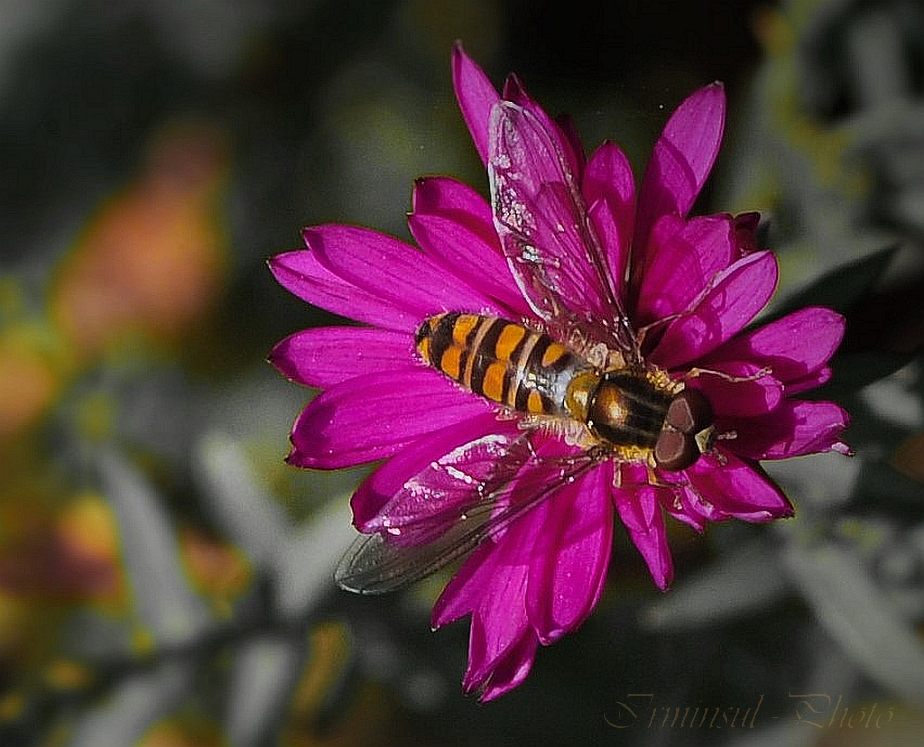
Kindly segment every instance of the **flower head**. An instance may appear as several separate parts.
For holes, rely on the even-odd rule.
[[[638,190],[626,157],[614,143],[604,143],[588,159],[572,130],[550,118],[512,76],[499,95],[480,68],[456,46],[452,67],[457,99],[490,178],[491,204],[470,187],[445,176],[417,181],[409,224],[417,246],[362,228],[328,224],[303,231],[307,249],[275,256],[270,267],[281,284],[304,300],[362,324],[303,330],[277,344],[273,364],[295,381],[325,390],[300,414],[292,430],[291,464],[328,470],[385,459],[353,496],[354,523],[365,535],[344,559],[340,583],[359,591],[386,591],[471,552],[434,606],[434,627],[471,615],[470,654],[463,685],[488,700],[512,689],[528,675],[537,649],[581,625],[602,594],[617,514],[661,590],[669,587],[673,571],[665,525],[667,515],[702,532],[708,522],[736,518],[758,523],[793,514],[787,499],[757,462],[847,447],[840,441],[847,414],[835,404],[797,399],[831,375],[826,364],[843,336],[843,318],[826,308],[806,308],[761,327],[745,329],[770,299],[778,277],[773,253],[755,250],[756,214],[687,216],[716,158],[724,126],[725,98],[720,83],[698,90],[676,109],[660,137]]]

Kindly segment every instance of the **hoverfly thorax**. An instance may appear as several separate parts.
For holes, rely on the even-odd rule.
[[[705,395],[694,389],[682,388],[663,374],[642,368],[622,368],[600,372],[575,351],[524,325],[487,315],[448,313],[430,317],[421,324],[414,339],[418,352],[427,363],[471,391],[505,407],[538,418],[538,422],[559,423],[564,426],[583,425],[594,445],[624,461],[640,459],[668,471],[680,471],[692,465],[714,443],[713,411]]]
[[[627,448],[637,448],[646,451],[654,465],[670,471],[680,471],[692,465],[701,454],[711,448],[715,438],[711,405],[705,395],[694,389],[677,390],[646,370],[619,369],[606,372],[592,379],[588,376],[574,381],[575,388],[582,391],[573,397],[574,403],[584,405],[577,414],[595,436],[618,451]]]

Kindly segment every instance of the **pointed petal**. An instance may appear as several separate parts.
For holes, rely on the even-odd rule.
[[[589,213],[602,243],[610,272],[620,296],[624,298],[624,280],[628,262],[635,217],[635,188],[633,172],[623,152],[613,143],[604,143],[595,152],[588,163],[584,174],[582,189],[586,201],[590,206]]]
[[[462,445],[489,433],[500,434],[516,430],[516,421],[498,421],[493,413],[487,413],[453,424],[433,433],[427,434],[409,444],[382,465],[360,485],[351,500],[354,517],[354,525],[362,531],[369,531],[369,522],[373,521],[382,509],[408,482],[430,464]]]
[[[304,230],[305,241],[317,254],[319,261],[332,272],[355,286],[416,315],[418,324],[428,316],[447,311],[462,311],[500,313],[501,309],[484,295],[453,276],[452,268],[443,266],[417,249],[393,237],[363,228],[339,225],[325,225]]]
[[[756,210],[735,215],[733,219],[735,230],[736,260],[758,249],[758,245],[756,233],[758,229],[760,221],[760,215]]]
[[[632,235],[635,217],[635,185],[633,171],[624,153],[614,142],[604,142],[592,155],[586,167],[583,177],[582,189],[587,203],[591,204],[602,199],[609,203],[620,234],[627,242]]]
[[[564,486],[536,512],[543,512],[541,533],[533,551],[526,601],[528,617],[542,644],[548,645],[580,625],[596,604],[604,585],[612,544],[613,511],[608,488],[613,479],[612,462],[605,462],[574,482]]]
[[[626,298],[625,277],[630,255],[629,235],[621,233],[609,202],[601,199],[591,204],[588,210],[588,217],[591,222],[591,227],[599,239],[604,260],[607,264],[609,276],[612,280],[613,290],[617,297],[622,301]],[[618,309],[619,313],[624,313],[624,306]]]
[[[723,520],[728,517],[717,519],[712,516],[704,516],[702,512],[697,509],[695,500],[692,506],[689,497],[696,497],[694,491],[680,487],[676,487],[669,490],[659,492],[662,508],[678,521],[684,523],[699,534],[703,534],[708,522],[712,521]]]
[[[708,287],[718,273],[727,268],[734,258],[734,230],[731,220],[720,216],[696,217],[685,223],[674,215],[666,215],[657,222],[652,233],[650,263],[641,283],[636,308],[637,323],[644,325],[683,311]]]
[[[467,691],[484,683],[491,671],[504,656],[519,643],[524,635],[531,634],[524,605],[529,568],[527,564],[512,564],[507,561],[503,543],[494,548],[493,571],[490,579],[484,587],[472,616],[469,650],[469,664],[463,682]]]
[[[751,522],[762,522],[777,518],[787,517],[793,515],[793,508],[784,494],[757,465],[744,462],[723,448],[716,448],[715,453],[705,454],[686,472],[692,486],[700,495],[703,503],[713,505],[726,515]]]
[[[707,367],[711,361],[732,360],[749,360],[772,369],[773,376],[785,383],[794,382],[818,370],[825,365],[840,344],[845,329],[845,320],[841,315],[830,309],[822,307],[806,307],[770,323],[734,338],[713,352],[702,365]]]
[[[453,49],[452,60],[452,74],[455,93],[464,119],[483,162],[487,163],[488,155],[489,125],[491,109],[501,98],[483,71],[464,51],[460,43],[456,43]]]
[[[581,139],[572,117],[566,113],[556,115],[554,121],[563,137],[569,144],[570,149],[575,155],[577,159],[575,166],[575,173],[582,174],[586,164],[586,160]]]
[[[701,358],[738,333],[764,306],[773,294],[777,279],[777,264],[775,256],[771,252],[763,251],[748,255],[716,276],[714,286],[703,294],[702,298],[693,305],[691,311],[680,316],[669,325],[650,357],[656,364],[668,369],[673,369]]]
[[[497,546],[492,540],[487,540],[479,546],[463,564],[447,584],[434,604],[431,614],[431,626],[436,629],[451,623],[473,612],[478,606],[483,593],[495,572]]]
[[[727,447],[743,457],[754,459],[780,459],[835,449],[842,444],[840,436],[849,423],[849,418],[845,410],[832,402],[815,402],[795,400],[786,400],[771,414],[758,418],[729,419],[723,426],[735,432],[736,437],[727,442]]]
[[[531,631],[527,631],[514,646],[508,649],[504,656],[495,664],[484,685],[479,698],[481,702],[488,702],[510,691],[523,682],[531,670],[538,644],[537,638]]]
[[[707,523],[717,523],[727,521],[733,517],[708,501],[690,485],[678,487],[674,492],[676,497],[680,504],[679,512],[683,513],[688,519],[688,523],[694,527],[698,524],[704,528]]]
[[[296,421],[291,436],[293,449],[287,460],[298,466],[327,469],[350,466],[391,456],[406,443],[420,436],[490,411],[491,407],[487,401],[461,389],[434,370],[420,366],[401,370],[371,374],[349,379],[324,391],[309,404]]]
[[[418,315],[398,304],[386,300],[341,278],[319,262],[317,254],[309,250],[297,250],[278,255],[269,260],[269,267],[278,282],[289,291],[300,298],[331,313],[384,328],[413,334],[422,320]]]
[[[490,206],[482,195],[470,186],[453,178],[444,176],[420,177],[415,182],[412,201],[413,213],[417,215],[438,216],[451,219],[475,233],[497,252],[502,252],[494,225]]]
[[[791,398],[801,393],[820,386],[826,383],[832,378],[833,372],[831,368],[827,366],[823,367],[812,373],[793,381],[786,382],[785,387],[787,396]]]
[[[407,333],[364,327],[338,326],[303,330],[286,337],[273,348],[269,360],[279,371],[292,380],[307,386],[326,388],[352,377],[387,370],[404,368],[416,362],[412,339]]]
[[[669,587],[673,578],[673,563],[667,539],[667,534],[659,494],[660,489],[645,485],[637,485],[624,489],[612,487],[612,497],[620,517],[630,537],[647,564],[653,580],[662,591]]]
[[[529,313],[529,309],[514,279],[502,254],[491,245],[482,240],[478,234],[448,218],[416,214],[409,217],[409,226],[414,237],[425,253],[434,258],[443,266],[453,267],[457,275],[472,287],[476,287],[489,298],[517,318]]]
[[[512,74],[507,77],[502,94],[502,98],[526,109],[536,118],[555,143],[557,150],[565,157],[569,170],[579,179],[584,165],[584,156],[581,143],[572,127],[569,134],[563,131],[558,122],[548,115],[545,111],[526,91],[518,76]]]
[[[670,213],[685,217],[692,206],[713,165],[721,142],[725,117],[725,95],[722,83],[713,83],[689,96],[673,113],[656,144],[642,182],[640,191],[635,246],[641,248],[646,246],[649,232],[660,216]],[[647,268],[647,256],[642,264]]]

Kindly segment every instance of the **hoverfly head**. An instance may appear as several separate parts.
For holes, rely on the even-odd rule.
[[[653,451],[654,460],[659,467],[669,471],[681,471],[693,465],[701,454],[712,448],[715,440],[714,416],[710,402],[703,393],[695,389],[685,388],[674,396],[668,407],[664,422]]]

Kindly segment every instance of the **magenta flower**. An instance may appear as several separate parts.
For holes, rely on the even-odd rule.
[[[300,331],[277,344],[271,360],[291,380],[325,390],[304,409],[292,429],[289,463],[328,470],[385,459],[353,496],[354,524],[365,536],[347,555],[339,573],[342,586],[365,592],[385,591],[420,577],[473,550],[436,602],[433,627],[471,615],[470,651],[464,686],[491,700],[523,682],[539,644],[547,645],[581,625],[600,597],[610,557],[615,511],[663,591],[674,573],[665,528],[666,514],[702,532],[707,522],[737,518],[757,523],[792,515],[792,506],[757,462],[829,450],[847,451],[840,437],[848,416],[834,403],[799,400],[797,395],[829,379],[828,360],[842,339],[843,318],[826,308],[806,308],[761,327],[744,330],[774,293],[778,266],[772,253],[755,249],[756,214],[687,217],[717,155],[724,125],[725,97],[719,83],[696,91],[674,112],[658,141],[638,192],[628,163],[618,146],[606,142],[587,159],[570,126],[552,121],[512,76],[499,96],[479,67],[457,46],[452,61],[458,103],[491,179],[491,206],[472,188],[445,176],[416,182],[409,225],[418,247],[363,228],[327,225],[304,230],[307,249],[275,256],[270,267],[281,285],[310,303],[361,323]]]

